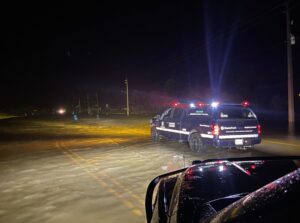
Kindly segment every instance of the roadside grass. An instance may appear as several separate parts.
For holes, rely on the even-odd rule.
[[[17,116],[3,113],[0,113],[0,119],[7,119],[17,117]]]
[[[66,136],[83,137],[91,137],[112,138],[116,137],[121,138],[142,137],[148,137],[150,132],[149,128],[149,124],[148,118],[144,118],[130,119],[118,119],[112,118],[104,119],[92,122],[84,120],[79,122],[75,122],[68,120],[30,120],[22,119],[14,120],[7,122],[0,127],[0,133],[8,135],[17,136],[17,135],[21,136],[29,136],[29,135],[42,137],[43,136],[47,138],[47,136],[51,137],[62,137]]]

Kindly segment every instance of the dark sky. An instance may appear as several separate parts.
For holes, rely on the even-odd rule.
[[[265,1],[243,0],[207,0],[205,1],[143,1],[135,2],[125,1],[121,4],[117,1],[107,1],[103,4],[79,3],[72,2],[58,5],[50,4],[16,4],[3,6],[1,15],[2,57],[0,93],[1,107],[30,105],[51,106],[61,101],[68,100],[96,91],[105,92],[108,98],[110,91],[121,91],[124,86],[124,78],[128,77],[131,89],[143,91],[164,91],[167,79],[173,79],[175,83],[174,96],[187,96],[201,88],[211,91],[214,95],[239,94],[252,99],[274,97],[285,97],[286,89],[285,9],[280,4],[282,0]],[[300,28],[299,3],[291,0],[291,12],[294,23],[291,29],[299,42]],[[298,86],[300,68],[298,64],[300,50],[299,43],[293,47],[295,83],[296,92],[300,90]]]

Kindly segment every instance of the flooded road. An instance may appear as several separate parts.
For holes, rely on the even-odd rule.
[[[186,144],[182,143],[164,141],[160,142],[152,142],[149,138],[148,118],[115,119],[109,118],[98,120],[86,120],[76,123],[66,120],[26,120],[18,119],[2,121],[0,129],[0,222],[134,222],[145,222],[144,199],[148,183],[157,175],[190,165],[193,160],[202,160],[210,158],[240,157],[261,156],[286,153],[289,151],[295,155],[300,152],[300,143],[296,140],[277,141],[271,138],[255,149],[246,151],[210,148],[205,154],[191,152]],[[284,152],[281,147],[287,148]]]

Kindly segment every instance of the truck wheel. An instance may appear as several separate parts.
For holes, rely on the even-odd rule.
[[[151,139],[154,141],[159,141],[160,137],[160,136],[155,127],[152,127],[151,130]]]
[[[202,139],[200,135],[198,133],[194,133],[190,136],[189,141],[189,146],[191,150],[191,151],[196,152],[201,152],[205,150],[206,149],[206,145],[204,144]]]

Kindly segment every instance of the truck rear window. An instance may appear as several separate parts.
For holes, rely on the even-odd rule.
[[[256,119],[256,117],[254,113],[248,109],[246,108],[221,108],[218,110],[217,117],[220,119]]]

